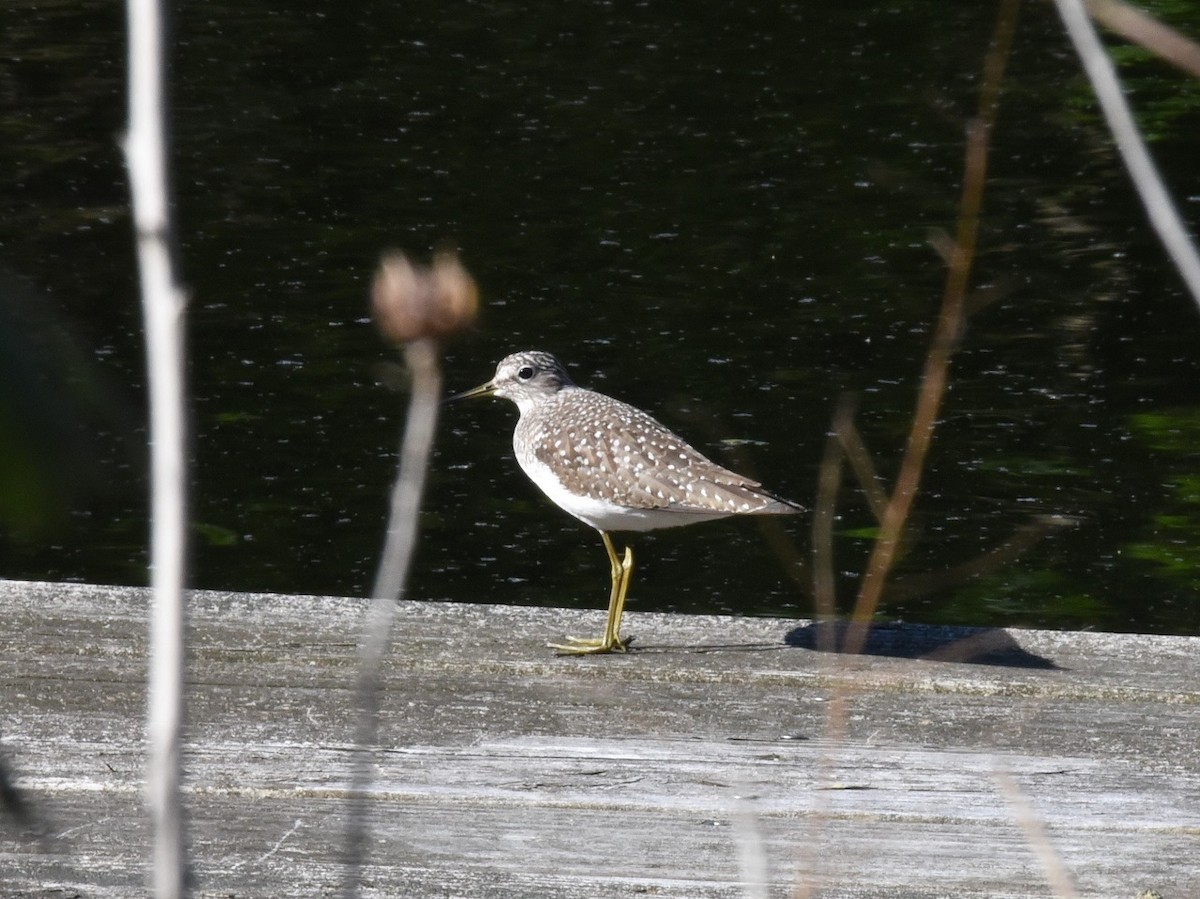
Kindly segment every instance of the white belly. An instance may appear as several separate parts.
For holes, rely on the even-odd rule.
[[[674,509],[631,509],[608,501],[581,496],[569,492],[549,468],[535,459],[517,459],[528,476],[558,506],[573,516],[599,531],[646,531],[685,525],[728,517],[729,512],[691,512]]]

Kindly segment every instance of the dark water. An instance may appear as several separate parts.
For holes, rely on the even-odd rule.
[[[645,407],[715,457],[810,505],[831,412],[840,394],[859,395],[859,425],[884,477],[895,473],[945,276],[929,236],[954,227],[967,118],[973,113],[995,10],[988,4],[917,3],[761,6],[585,3],[291,4],[188,2],[175,10],[174,167],[184,272],[190,287],[197,587],[350,594],[370,589],[405,397],[383,386],[395,358],[366,321],[364,290],[381,249],[458,245],[487,302],[477,331],[446,349],[447,386],[460,390],[487,379],[499,357],[517,348],[548,348],[568,362],[578,381]],[[899,574],[945,573],[1055,515],[1074,525],[1047,529],[1021,556],[970,582],[937,581],[886,606],[885,615],[917,620],[1200,633],[1200,326],[1142,216],[1050,5],[1024,5],[993,146],[974,287],[991,299],[966,329]],[[7,58],[0,66],[0,286],[19,316],[6,325],[3,462],[22,476],[6,483],[0,575],[120,583],[145,582],[144,370],[124,171],[115,138],[125,124],[120,5],[81,3],[0,9]],[[416,598],[601,607],[608,570],[596,535],[544,502],[511,460],[512,406],[483,403],[445,410],[412,592]],[[812,605],[751,521],[640,535],[634,608],[807,615]],[[1198,88],[1163,65],[1131,55],[1122,70],[1184,216],[1199,231]],[[858,491],[845,487],[836,550],[843,608],[852,601],[874,523]],[[786,527],[798,553],[808,554],[808,520]],[[45,319],[71,333],[72,347],[46,337]],[[1171,21],[1196,35],[1200,14]]]

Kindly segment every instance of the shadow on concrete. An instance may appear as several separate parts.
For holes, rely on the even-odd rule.
[[[862,654],[960,663],[1036,669],[1059,670],[1059,666],[1052,661],[1024,650],[1010,633],[1003,629],[900,624],[873,625],[868,633]],[[787,645],[817,651],[840,652],[848,629],[848,622],[807,623],[788,632],[783,639]]]

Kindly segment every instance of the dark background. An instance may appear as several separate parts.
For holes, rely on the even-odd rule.
[[[363,595],[374,573],[405,398],[386,371],[398,358],[370,328],[364,294],[380,251],[456,246],[484,292],[479,328],[446,349],[447,387],[460,391],[485,380],[508,351],[535,347],[558,353],[578,380],[647,409],[709,454],[809,506],[833,405],[846,390],[860,393],[859,424],[885,478],[895,474],[945,274],[929,236],[954,227],[964,143],[996,10],[991,5],[930,2],[769,5],[453,2],[422,10],[395,3],[179,4],[173,24],[173,158],[183,273],[189,286],[196,587]],[[1197,314],[1148,227],[1051,5],[1024,4],[994,139],[974,286],[995,298],[968,325],[899,574],[943,571],[988,551],[1043,515],[1069,516],[1017,560],[983,577],[890,602],[882,614],[916,620],[1200,633],[1200,412]],[[0,467],[4,468],[0,576],[129,584],[146,582],[145,374],[126,179],[117,139],[125,124],[123,22],[119,5],[85,2],[0,8],[6,52],[0,71]],[[512,406],[482,403],[445,409],[410,596],[425,599],[602,607],[608,568],[597,535],[547,504],[511,459]],[[631,608],[804,616],[811,601],[752,521],[641,535]],[[1147,56],[1114,44],[1143,126],[1194,234],[1199,216],[1197,84]],[[874,522],[856,490],[845,489],[836,552],[843,609],[852,601]],[[1155,12],[1195,36],[1200,20],[1186,5],[1151,4]],[[808,554],[808,518],[786,525],[796,553]]]

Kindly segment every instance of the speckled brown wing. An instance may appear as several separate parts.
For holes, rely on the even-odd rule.
[[[760,484],[712,462],[643,411],[604,395],[588,391],[587,402],[581,403],[573,391],[562,391],[538,418],[537,426],[519,438],[528,440],[536,459],[555,473],[566,489],[633,509],[669,509],[673,511],[728,515],[796,512],[798,508],[767,493]],[[562,404],[562,397],[574,401]]]

